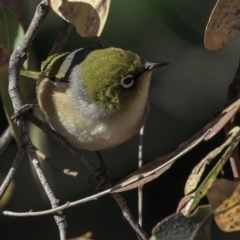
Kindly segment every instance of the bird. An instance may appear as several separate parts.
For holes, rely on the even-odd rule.
[[[99,46],[97,47],[84,47],[70,52],[66,52],[49,56],[46,60],[41,63],[41,72],[22,70],[20,75],[37,80],[36,89],[37,102],[47,122],[51,128],[61,135],[71,144],[77,148],[92,151],[98,151],[112,148],[125,142],[138,133],[144,124],[149,111],[148,94],[152,71],[168,64],[167,62],[162,62],[154,63],[146,61],[134,52],[110,46]]]

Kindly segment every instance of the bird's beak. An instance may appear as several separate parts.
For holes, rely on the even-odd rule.
[[[147,71],[151,71],[155,69],[155,68],[159,68],[165,66],[169,64],[168,62],[164,62],[156,63],[146,62],[145,65],[145,70]]]

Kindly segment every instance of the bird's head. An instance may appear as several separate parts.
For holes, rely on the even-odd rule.
[[[89,53],[81,64],[79,70],[79,78],[83,87],[84,87],[89,100],[95,104],[96,106],[104,111],[111,113],[117,113],[131,108],[131,103],[138,100],[138,98],[144,98],[146,99],[151,76],[153,70],[159,67],[166,65],[168,63],[154,63],[146,62],[135,53],[117,48],[110,47],[108,48],[95,50]]]

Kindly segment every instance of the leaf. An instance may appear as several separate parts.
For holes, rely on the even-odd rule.
[[[75,26],[78,33],[83,37],[87,37],[100,36],[106,22],[110,6],[111,0],[50,0],[50,5],[55,12],[61,17]]]
[[[217,134],[225,125],[228,121],[234,117],[240,107],[240,100],[237,100],[222,112],[219,116],[214,119],[197,133],[192,137],[188,140],[180,145],[176,150],[169,154],[158,158],[152,161],[135,171],[113,187],[111,192],[118,192],[130,190],[141,186],[153,180],[158,177],[170,168],[175,161],[182,156],[192,149],[204,140],[207,141]]]
[[[149,240],[173,240],[171,239],[178,240],[192,240],[190,239],[200,240],[204,239],[206,240],[210,239],[210,234],[212,218],[211,215],[211,210],[210,206],[200,206],[190,217],[186,217],[179,213],[174,214],[166,218],[159,223],[157,225],[152,231],[154,235]]]
[[[185,203],[185,207],[180,211],[185,215],[189,215],[199,202],[206,194],[208,189],[212,184],[215,180],[222,169],[224,165],[231,155],[233,151],[238,144],[240,140],[239,138],[240,136],[240,127],[236,127],[230,131],[229,135],[230,135],[226,142],[224,143],[219,147],[224,151],[222,155],[217,163],[204,180],[195,192],[190,194],[192,200],[187,203]],[[226,143],[227,141],[228,143],[228,147],[226,148]]]
[[[223,45],[230,41],[239,37],[240,35],[240,0],[218,0],[212,12],[207,25],[205,33],[204,43],[206,49],[211,50],[217,50],[223,47]]]
[[[208,200],[212,207],[215,220],[217,224],[220,229],[227,232],[238,231],[240,230],[240,213],[239,215],[240,209],[240,183],[237,181],[232,181],[225,179],[219,179],[214,182],[209,189],[207,193]]]
[[[239,134],[239,130],[240,130],[238,127],[235,127],[229,134],[230,136],[223,144],[212,151],[195,166],[186,183],[184,192],[185,194],[186,195],[190,193],[195,190],[197,186],[206,167],[206,165],[210,164],[210,162],[228,146],[233,143],[233,142]]]

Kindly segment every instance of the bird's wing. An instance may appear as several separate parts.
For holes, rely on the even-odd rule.
[[[67,52],[60,54],[56,54],[49,56],[46,60],[42,62],[41,67],[41,72],[42,76],[47,77],[50,79],[52,78],[56,78],[61,79],[61,76],[58,76],[59,72],[59,70],[63,62],[69,54],[69,52]]]

